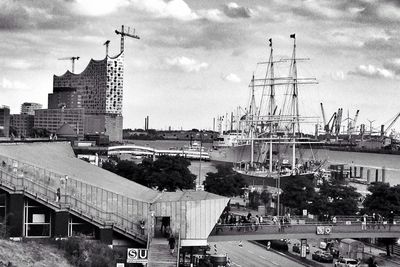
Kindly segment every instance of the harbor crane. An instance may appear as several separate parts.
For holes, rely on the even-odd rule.
[[[75,60],[79,60],[80,57],[76,56],[78,57],[70,57],[58,58],[58,60],[71,60],[72,64],[72,68],[71,73],[74,73],[74,70]]]
[[[400,112],[399,112],[392,121],[389,125],[389,126],[386,127],[386,130],[385,128],[382,134],[382,136],[386,136],[388,131],[389,131],[396,122],[400,116]]]
[[[124,38],[125,36],[137,39],[141,39],[140,38],[139,36],[135,34],[135,30],[134,28],[132,34],[130,31],[130,27],[128,27],[128,31],[125,31],[124,26],[123,24],[121,27],[121,31],[115,30],[115,32],[117,35],[121,35],[121,43],[120,52],[122,53],[124,50]]]

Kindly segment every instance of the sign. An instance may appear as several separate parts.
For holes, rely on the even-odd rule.
[[[303,209],[303,216],[307,216],[308,214],[308,213],[307,209]]]
[[[307,246],[306,248],[307,244],[307,240],[305,239],[301,239],[300,255],[302,258],[306,258]]]
[[[32,223],[45,223],[45,214],[33,214],[32,217]]]
[[[148,261],[148,249],[136,248],[128,248],[127,251],[127,263],[147,263]]]
[[[125,267],[125,264],[123,263],[116,263],[116,267]]]
[[[330,235],[330,234],[332,231],[332,227],[330,226],[317,226],[316,230],[316,234],[319,235]]]

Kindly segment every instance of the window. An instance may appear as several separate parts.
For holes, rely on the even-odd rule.
[[[24,207],[25,220],[24,225],[25,237],[51,237],[51,214],[50,210],[42,206],[31,200],[25,200]]]

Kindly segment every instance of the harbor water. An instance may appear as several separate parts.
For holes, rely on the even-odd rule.
[[[380,170],[384,167],[386,171],[386,181],[392,185],[400,184],[400,155],[387,154],[365,153],[356,152],[336,151],[325,149],[301,149],[300,151],[302,159],[309,159],[326,160],[325,168],[329,168],[329,164],[345,164],[362,167],[373,170],[377,169]],[[128,142],[138,145],[145,146],[161,149],[178,148],[178,149],[189,146],[189,141],[167,140],[132,140]],[[217,171],[213,162],[206,162],[192,161],[189,168],[194,175],[199,176],[202,183],[207,172],[212,172]],[[212,143],[202,143],[205,148],[211,149]],[[371,173],[371,181],[375,181],[374,170]],[[364,178],[366,178],[366,173],[364,173]]]

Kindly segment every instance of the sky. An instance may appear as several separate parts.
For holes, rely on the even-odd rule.
[[[275,59],[291,57],[293,39],[289,38],[290,34],[296,33],[297,56],[311,59],[298,63],[299,76],[316,78],[319,84],[301,86],[299,90],[299,106],[301,115],[321,117],[320,103],[323,102],[327,118],[340,107],[344,109],[344,116],[354,117],[356,110],[360,110],[358,123],[365,123],[369,129],[369,120],[374,120],[373,126],[377,128],[381,124],[388,124],[400,110],[400,93],[399,89],[400,65],[400,2],[395,0],[255,0],[251,1],[183,0],[1,0],[0,6],[0,105],[9,105],[12,113],[19,113],[22,102],[38,102],[47,107],[47,94],[52,92],[53,75],[61,75],[71,67],[71,62],[59,58],[77,56],[81,57],[75,64],[75,73],[83,71],[91,58],[103,59],[105,55],[104,41],[110,40],[110,55],[119,54],[120,40],[114,31],[124,25],[140,36],[140,40],[125,38],[125,72],[123,108],[124,128],[143,128],[145,115],[150,117],[150,128],[161,129],[193,129],[213,129],[213,118],[234,111],[239,106],[246,106],[250,92],[248,86],[253,73],[261,72],[257,62],[269,60],[268,38],[273,38],[274,54]],[[393,128],[400,129],[400,121]],[[282,73],[286,71],[282,65]]]

